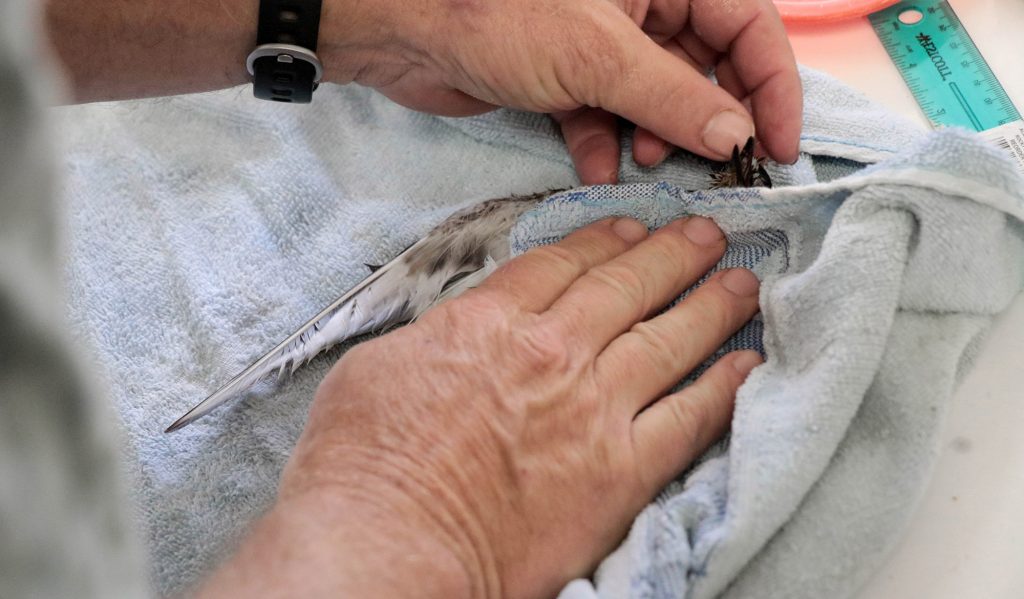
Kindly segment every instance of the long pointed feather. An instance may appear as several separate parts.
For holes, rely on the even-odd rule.
[[[430,308],[478,284],[500,264],[509,258],[508,233],[518,216],[552,192],[528,196],[485,201],[456,212],[390,262],[376,269],[353,289],[347,292],[290,336],[170,426],[165,432],[173,432],[198,419],[276,371],[280,381],[321,352],[353,336],[412,320]]]
[[[334,317],[346,309],[354,312],[357,307],[353,300],[389,271],[389,267],[399,262],[425,242],[425,238],[411,246],[390,262],[374,271],[367,277],[320,312],[309,321],[203,401],[195,406],[166,429],[167,434],[183,427],[203,416],[265,377],[269,373],[277,370],[282,378],[287,364],[292,363],[292,373],[304,360],[300,360],[295,350],[303,348],[313,335],[321,332],[321,328],[330,323]],[[340,331],[345,336],[352,336],[366,331]],[[370,326],[386,323],[373,321],[384,320],[370,318]],[[300,353],[308,360],[308,352],[304,351]],[[329,346],[329,342],[320,344],[323,349]]]

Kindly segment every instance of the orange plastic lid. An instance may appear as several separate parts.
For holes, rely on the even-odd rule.
[[[900,0],[773,0],[783,20],[792,23],[804,23],[837,21],[864,16],[897,3]]]

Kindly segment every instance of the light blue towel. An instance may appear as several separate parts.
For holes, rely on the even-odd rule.
[[[684,153],[649,171],[624,160],[623,186],[590,188],[563,193],[521,220],[512,239],[515,251],[552,240],[607,214],[632,214],[656,226],[687,212],[711,215],[734,242],[724,262],[752,266],[763,278],[763,315],[730,343],[763,349],[769,358],[741,390],[731,436],[639,516],[626,542],[601,567],[594,582],[600,597],[765,597],[848,596],[885,557],[925,484],[946,400],[984,328],[1021,288],[1024,275],[1024,192],[1012,169],[998,153],[973,136],[951,131],[927,135],[825,76],[804,70],[807,111],[799,163],[769,170],[779,189],[687,194],[680,190],[705,187],[712,164]],[[466,120],[436,119],[405,111],[363,89],[324,87],[311,108],[253,102],[242,90],[165,100],[61,109],[70,165],[70,312],[76,333],[92,346],[124,421],[140,517],[149,538],[155,587],[165,595],[185,589],[216,564],[274,496],[276,480],[302,425],[314,388],[341,351],[328,353],[281,385],[263,385],[244,402],[168,437],[162,428],[366,274],[363,265],[393,256],[454,208],[483,199],[577,184],[558,132],[545,118],[506,111]],[[565,593],[595,594],[590,582],[581,580]]]
[[[771,190],[734,190],[687,194],[666,183],[600,187],[562,193],[520,220],[512,238],[516,252],[552,241],[582,225],[612,215],[633,215],[655,228],[685,214],[709,215],[723,227],[732,243],[721,265],[753,268],[764,280],[761,295],[763,323],[754,322],[725,345],[726,349],[755,348],[768,356],[739,392],[731,439],[680,481],[669,487],[636,521],[627,541],[604,563],[596,578],[597,597],[608,597],[778,597],[841,597],[853,591],[885,558],[924,487],[937,442],[936,432],[952,390],[970,359],[972,344],[1021,288],[1024,275],[1024,189],[1009,164],[981,139],[955,130],[931,134],[895,158],[831,183]],[[564,598],[588,597],[586,586],[577,584]]]

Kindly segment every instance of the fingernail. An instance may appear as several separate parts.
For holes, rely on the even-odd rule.
[[[754,128],[750,119],[732,110],[723,110],[717,114],[707,123],[702,135],[702,141],[706,147],[723,158],[728,158],[735,146],[741,147],[754,133]]]
[[[722,278],[722,285],[729,291],[738,296],[745,297],[753,295],[757,293],[759,289],[760,283],[756,276],[751,271],[742,268],[738,268],[727,271]]]
[[[733,360],[732,365],[736,371],[745,376],[751,372],[754,368],[763,363],[762,357],[756,351],[745,351],[738,354]]]
[[[687,219],[683,225],[682,231],[687,238],[698,246],[710,246],[716,244],[724,237],[722,232],[712,220],[698,216],[694,216]]]
[[[624,240],[630,243],[636,243],[647,237],[648,233],[647,227],[643,223],[631,218],[618,218],[612,225],[612,230]]]

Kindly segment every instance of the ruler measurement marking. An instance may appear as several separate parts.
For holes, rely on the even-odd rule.
[[[1020,119],[1020,114],[947,0],[905,0],[898,4],[870,15],[869,19],[881,42],[925,115],[936,127],[958,125],[982,131]],[[911,8],[922,13],[921,20],[911,25],[900,23],[899,16]]]
[[[903,0],[897,4],[869,15],[869,20],[879,39],[922,111],[933,127],[958,126],[974,128],[987,140],[1011,156],[1020,171],[1024,175],[1024,120],[966,29],[947,0]],[[922,16],[915,24],[902,24],[899,17],[908,10],[918,11]]]

